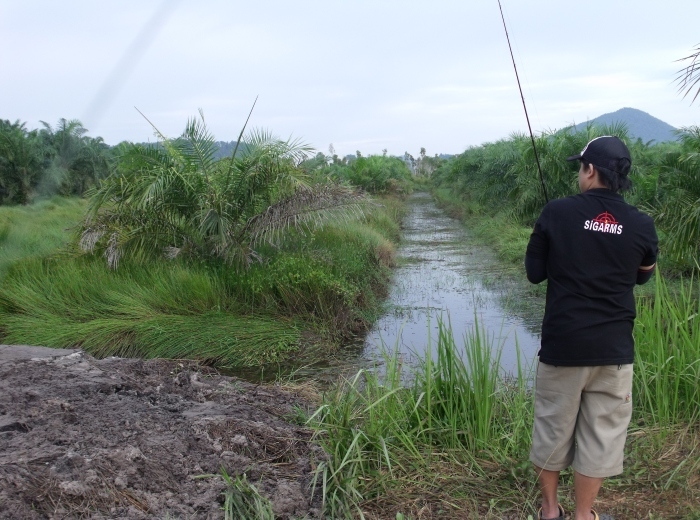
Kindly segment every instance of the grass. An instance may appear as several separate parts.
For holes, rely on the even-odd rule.
[[[454,191],[442,188],[432,190],[432,193],[442,208],[454,217],[468,223],[469,230],[473,233],[479,244],[485,244],[494,250],[503,265],[504,272],[513,274],[525,281],[524,256],[532,229],[517,223],[513,218],[508,218],[503,212],[493,215],[486,213],[472,201],[465,201],[455,195]],[[676,264],[668,265],[666,282],[668,290],[672,293],[682,291],[683,282],[676,274],[681,271]],[[536,285],[528,284],[524,291],[534,297],[544,297],[547,286],[546,282]],[[656,290],[652,283],[635,287],[635,295],[642,298],[655,296]],[[660,261],[664,267],[664,259],[662,253]]]
[[[476,328],[465,340],[466,357],[461,357],[447,324],[440,323],[435,359],[427,357],[414,375],[412,388],[403,384],[403,367],[398,356],[389,354],[381,371],[362,371],[326,396],[326,402],[311,419],[330,458],[319,470],[316,485],[323,494],[327,514],[333,519],[353,515],[369,518],[388,518],[400,513],[413,517],[428,510],[433,517],[468,518],[465,514],[475,514],[492,501],[498,511],[504,499],[523,513],[528,510],[528,501],[523,501],[520,493],[513,494],[511,484],[525,485],[522,476],[509,470],[521,466],[520,458],[529,438],[529,424],[523,403],[530,400],[525,375],[517,382],[499,380],[497,367],[499,347],[492,345],[483,330]]]
[[[4,343],[20,343],[59,347],[81,347],[96,356],[191,358],[221,367],[242,367],[281,363],[292,358],[303,364],[328,354],[345,338],[365,328],[377,316],[389,277],[389,266],[393,265],[402,201],[389,199],[381,206],[375,206],[365,217],[330,225],[315,233],[289,233],[279,247],[262,247],[264,260],[241,272],[217,262],[155,261],[123,261],[117,270],[109,270],[101,258],[81,255],[71,248],[71,226],[81,218],[84,202],[60,199],[37,208],[5,208],[5,241],[13,244],[13,253],[1,267],[5,274],[0,291],[0,337]],[[39,250],[31,244],[41,243],[42,229],[51,237]],[[67,208],[59,218],[54,215],[58,208]]]
[[[687,423],[698,423],[700,419],[700,301],[695,295],[700,288],[700,283],[693,280],[675,284],[675,290],[671,291],[665,279],[657,272],[654,286],[654,297],[641,299],[635,329],[636,354],[634,395],[653,424],[663,426]]]
[[[252,483],[248,482],[245,473],[232,479],[222,467],[221,473],[226,485],[226,489],[224,492],[224,520],[234,520],[246,518],[254,518],[260,520],[274,520],[275,518],[272,508],[271,502],[260,494]]]
[[[380,370],[362,370],[326,395],[324,403],[309,420],[330,458],[318,468],[315,490],[323,495],[325,512],[332,518],[456,518],[514,519],[535,516],[539,498],[535,476],[528,461],[532,420],[531,374],[521,367],[516,377],[505,378],[498,371],[498,354],[502,346],[493,344],[478,325],[459,343],[453,336],[447,323],[440,323],[434,358],[427,357],[416,371],[407,377],[399,356],[389,351]],[[664,292],[663,278],[657,282],[656,300],[640,304],[637,336],[639,369],[635,376],[635,412],[628,437],[624,474],[607,480],[598,500],[599,508],[620,518],[700,518],[700,426],[697,396],[698,337],[692,316],[698,313],[698,300],[677,298]],[[559,497],[567,510],[573,510],[573,474],[564,471]],[[660,319],[666,320],[683,315],[686,323],[664,321],[662,336],[649,335],[649,325]],[[665,356],[658,355],[645,344],[654,345],[663,340]],[[678,348],[687,350],[685,357],[673,354]]]
[[[72,233],[84,214],[87,206],[87,201],[83,199],[55,196],[50,199],[39,201],[31,205],[23,206],[0,206],[0,279],[4,276],[11,265],[19,260],[51,254],[58,250],[66,247],[71,241]]]

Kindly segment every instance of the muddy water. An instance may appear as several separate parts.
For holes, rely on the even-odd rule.
[[[509,302],[517,301],[522,295],[522,285],[513,281],[513,273],[503,277],[503,268],[495,261],[493,252],[474,243],[468,232],[459,221],[446,215],[427,193],[416,193],[409,200],[410,212],[404,223],[404,237],[398,252],[399,266],[395,270],[389,298],[388,311],[376,324],[365,339],[362,357],[369,360],[379,358],[382,348],[397,348],[405,362],[411,364],[424,357],[428,348],[435,348],[439,319],[450,322],[458,346],[463,347],[463,336],[474,328],[475,321],[484,329],[495,347],[502,347],[500,363],[504,372],[514,372],[517,367],[516,345],[520,348],[521,358],[526,364],[533,362],[539,347],[539,332],[540,315],[516,315]]]

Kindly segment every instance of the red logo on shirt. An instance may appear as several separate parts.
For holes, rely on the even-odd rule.
[[[594,231],[616,234],[621,234],[622,232],[623,226],[617,222],[613,215],[606,211],[600,214],[595,218],[591,220],[586,220],[584,223],[584,229]]]

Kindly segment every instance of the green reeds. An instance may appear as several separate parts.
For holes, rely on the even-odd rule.
[[[525,517],[533,512],[538,489],[528,461],[533,415],[531,370],[518,360],[517,374],[504,375],[499,372],[500,347],[477,324],[465,337],[463,346],[456,343],[448,324],[440,322],[435,343],[413,374],[407,375],[398,353],[388,353],[381,370],[362,371],[327,394],[324,404],[310,420],[330,458],[318,467],[316,489],[324,495],[325,511],[333,518],[371,513],[379,517],[392,517],[399,513],[417,516],[421,507],[443,512],[444,517],[472,515],[497,519],[505,515]],[[629,441],[636,460],[655,460],[669,433],[685,432],[691,456],[697,448],[697,425],[700,418],[700,303],[695,295],[700,288],[686,283],[678,293],[670,292],[663,278],[657,274],[655,298],[640,300],[635,335],[637,346],[634,388],[636,418]],[[610,481],[612,486],[651,487],[669,491],[673,484],[697,472],[697,464],[680,459],[651,469],[645,482],[638,481],[639,464],[630,463],[622,476]],[[686,489],[687,496],[697,497],[697,486]],[[483,503],[489,504],[489,512],[485,517]]]
[[[525,507],[527,499],[522,496],[512,500],[513,492],[502,486],[515,476],[509,471],[493,471],[493,460],[508,460],[507,466],[517,466],[522,458],[524,446],[528,444],[531,425],[527,376],[520,369],[518,376],[522,384],[504,383],[499,373],[500,346],[478,325],[464,338],[463,348],[456,343],[448,324],[440,321],[434,359],[430,354],[409,377],[414,383],[407,387],[404,366],[396,352],[387,354],[383,368],[377,371],[362,370],[353,378],[340,385],[326,397],[326,402],[309,421],[317,428],[319,438],[330,458],[319,467],[315,487],[323,494],[326,513],[334,519],[353,514],[363,517],[371,503],[378,500],[395,504],[395,513],[406,513],[410,507],[401,504],[419,496],[449,516],[448,511],[476,511],[475,500],[485,496],[496,501],[511,500]],[[478,488],[486,480],[494,484],[488,489]]]
[[[424,418],[428,422],[417,428],[430,444],[437,443],[449,449],[466,449],[474,451],[488,447],[493,438],[495,425],[494,416],[496,412],[498,392],[500,356],[500,348],[495,349],[485,330],[477,325],[464,337],[465,360],[460,354],[453,337],[450,325],[439,321],[436,360],[432,359],[431,350],[416,374],[414,393],[418,398],[414,417],[421,422]]]
[[[658,425],[665,426],[683,423],[696,423],[700,418],[700,301],[697,296],[700,286],[697,281],[692,280],[678,284],[674,291],[670,291],[665,279],[657,272],[656,277],[654,299],[647,298],[640,300],[635,328],[636,354],[634,395],[638,411]]]

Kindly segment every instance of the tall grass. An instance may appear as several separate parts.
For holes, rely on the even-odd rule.
[[[635,329],[636,350],[635,373],[635,397],[640,413],[649,418],[656,424],[663,426],[681,423],[697,423],[700,418],[700,302],[698,298],[700,284],[695,280],[679,284],[677,289],[671,292],[664,278],[657,272],[654,298],[645,298],[640,301]]]
[[[229,296],[219,279],[206,271],[180,265],[151,267],[124,266],[123,272],[117,274],[106,269],[98,259],[78,259],[67,257],[57,257],[52,259],[26,261],[10,270],[0,295],[0,325],[5,343],[21,343],[57,347],[80,347],[96,356],[192,358],[216,364],[245,366],[277,361],[300,344],[300,328],[295,321],[241,312],[237,300]]]
[[[316,487],[323,494],[326,513],[334,519],[354,514],[362,517],[375,507],[400,512],[415,512],[410,502],[419,497],[422,504],[449,517],[449,512],[476,512],[481,499],[494,499],[501,505],[506,502],[525,511],[529,498],[510,486],[513,479],[523,482],[510,468],[520,466],[530,437],[531,419],[530,395],[527,374],[519,373],[518,383],[509,382],[499,376],[498,362],[501,348],[478,326],[464,338],[465,355],[461,355],[448,324],[439,322],[435,359],[428,356],[416,371],[413,386],[407,387],[402,373],[404,369],[399,356],[388,353],[382,372],[362,370],[327,396],[327,401],[310,420],[318,430],[319,438],[331,457],[318,468]],[[507,462],[501,469],[495,468],[493,461]]]

